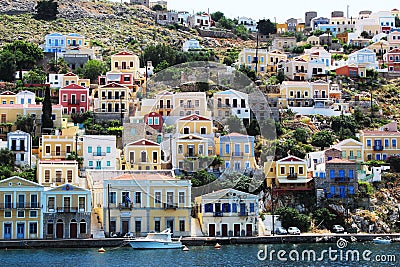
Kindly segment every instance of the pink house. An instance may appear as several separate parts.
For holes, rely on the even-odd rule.
[[[163,123],[163,116],[156,112],[151,112],[148,114],[144,115],[144,119],[146,124],[152,128],[160,132],[162,131]]]
[[[89,89],[85,87],[75,84],[70,84],[70,85],[60,88],[59,93],[59,104],[63,106],[63,114],[68,114],[88,111],[89,105],[88,103]]]

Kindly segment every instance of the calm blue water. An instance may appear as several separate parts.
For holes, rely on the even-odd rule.
[[[43,267],[58,266],[161,266],[277,266],[393,266],[400,266],[400,243],[385,245],[377,245],[369,243],[363,244],[352,244],[342,251],[345,253],[346,249],[357,250],[362,254],[366,249],[372,251],[372,254],[367,257],[373,260],[376,255],[392,255],[396,257],[395,261],[389,262],[363,261],[349,261],[337,259],[333,261],[329,260],[328,255],[325,255],[325,259],[321,261],[293,261],[289,260],[285,262],[277,260],[277,255],[273,253],[273,261],[268,260],[260,261],[257,256],[259,250],[265,250],[265,245],[235,245],[223,246],[218,251],[212,247],[190,247],[190,251],[186,252],[179,250],[136,250],[126,247],[112,250],[108,249],[106,253],[98,253],[96,249],[68,249],[18,250],[4,250],[0,251],[0,266],[39,266]],[[290,244],[284,244],[280,245],[267,245],[268,254],[271,249],[286,251],[286,258],[290,251],[295,258],[295,252],[291,252],[292,250],[299,251],[301,256],[302,250],[314,250],[319,257],[321,251],[328,248],[337,249],[336,244],[302,244],[298,245]]]

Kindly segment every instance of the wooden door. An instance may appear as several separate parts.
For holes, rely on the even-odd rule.
[[[209,224],[209,229],[208,233],[210,237],[215,237],[215,224]]]
[[[223,237],[227,237],[228,235],[228,225],[226,224],[221,224],[221,234]]]
[[[77,222],[71,222],[70,225],[70,238],[77,238]]]
[[[246,236],[252,236],[252,224],[246,224]]]
[[[240,235],[240,224],[234,224],[234,236],[235,236],[239,237]]]
[[[63,229],[64,227],[63,222],[57,222],[56,227],[56,238],[63,238],[64,229]]]
[[[122,221],[122,232],[120,233],[124,234],[129,232],[129,221]]]

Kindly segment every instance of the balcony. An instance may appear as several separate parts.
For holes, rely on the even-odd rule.
[[[226,104],[218,103],[217,106],[217,108],[231,108],[232,106],[228,104]]]
[[[25,151],[26,147],[24,146],[12,146],[11,149],[11,151]]]
[[[348,160],[356,160],[359,158],[356,156],[348,156]]]
[[[238,216],[248,216],[248,212],[242,211],[241,210],[238,214]]]
[[[160,109],[173,109],[173,105],[157,105],[157,108]]]
[[[129,202],[125,202],[123,203],[119,203],[118,207],[120,210],[125,209],[127,209],[132,210],[133,206],[133,204]]]
[[[192,109],[196,107],[195,106],[191,104],[189,105],[185,105],[182,107],[187,108],[188,108]]]
[[[287,179],[291,179],[292,180],[297,179],[298,176],[297,173],[290,173],[287,175]]]
[[[184,157],[187,158],[198,158],[198,154],[190,153],[186,153],[188,154],[184,154]]]
[[[71,105],[80,105],[80,102],[78,101],[70,101],[72,100],[68,101],[68,104]]]
[[[78,211],[78,207],[57,207],[56,211],[58,212],[56,213],[77,213]]]
[[[381,145],[374,145],[373,148],[374,151],[382,151],[383,150],[383,146]]]
[[[163,203],[163,209],[168,210],[166,209],[171,209],[176,210],[178,208],[178,204],[176,203]]]
[[[232,152],[231,156],[234,157],[243,157],[244,155],[244,153],[242,152]]]
[[[9,202],[7,203],[0,203],[0,210],[11,209],[15,209],[15,205],[14,207],[13,203]]]
[[[31,202],[33,203],[27,202],[18,202],[17,204],[17,208],[20,209],[40,209],[41,207],[39,203],[37,202]]]
[[[106,152],[95,152],[94,151],[93,156],[105,156],[106,154]]]
[[[221,211],[217,211],[213,213],[213,217],[223,217],[223,212]]]

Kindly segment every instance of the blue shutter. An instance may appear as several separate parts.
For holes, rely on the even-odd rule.
[[[237,212],[237,204],[236,203],[232,203],[232,212]]]
[[[349,194],[353,195],[354,193],[354,186],[350,186],[348,187],[349,193]]]
[[[92,153],[92,147],[90,146],[88,146],[88,153]]]
[[[340,178],[344,178],[345,176],[345,171],[343,170],[339,170],[339,176]]]
[[[106,153],[111,153],[111,148],[110,147],[106,147]]]
[[[333,179],[335,178],[335,171],[334,170],[330,170],[330,178]]]
[[[209,203],[205,204],[205,212],[213,212],[213,204]]]
[[[349,178],[352,179],[354,178],[354,171],[353,170],[349,170]]]
[[[250,203],[250,212],[254,212],[254,203]]]

